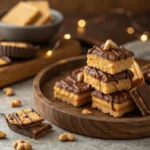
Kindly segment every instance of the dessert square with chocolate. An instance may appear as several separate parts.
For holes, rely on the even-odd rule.
[[[146,65],[141,68],[142,70],[143,75],[146,83],[149,84],[150,84],[150,63]]]
[[[30,0],[25,2],[27,2],[27,3],[37,8],[38,10],[39,8],[39,15],[37,19],[32,23],[35,25],[41,25],[45,24],[49,22],[51,18],[50,9],[49,11],[50,7],[49,9],[49,4],[47,0],[37,0],[39,1],[35,0],[31,1]]]
[[[129,68],[130,68],[134,61],[134,56],[133,52],[130,51],[126,49],[122,46],[116,46],[114,47],[110,45],[109,49],[105,49],[105,47],[106,43],[99,46],[95,46],[92,48],[88,50],[87,59],[87,65],[91,67],[93,67],[99,69],[104,72],[111,74],[115,74],[125,70]]]
[[[133,64],[131,67],[132,68],[128,68],[133,72],[132,84],[132,88],[136,87],[144,83],[144,79],[143,74],[139,66],[135,60]]]
[[[31,108],[27,108],[27,109],[16,111],[18,112],[15,112],[5,115],[5,117],[9,122],[11,124],[18,126],[22,128],[26,128],[30,126],[34,126],[41,123],[41,122],[45,120],[35,111],[35,110]]]
[[[56,98],[68,103],[78,107],[79,106],[83,105],[83,104],[87,103],[90,97],[92,89],[91,86],[83,82],[84,78],[83,69],[79,69],[79,70],[74,71],[72,75],[67,77],[64,79],[55,83],[54,90],[54,98]]]
[[[31,24],[38,16],[39,15],[39,11],[36,7],[32,7],[34,6],[28,4],[25,2],[20,2],[15,6],[7,13],[5,14],[7,15],[3,16],[1,20],[2,20],[2,22],[13,25],[19,26],[23,26]]]
[[[114,93],[108,94],[107,95],[100,92],[96,90],[97,91],[92,92],[92,108],[95,108],[100,110],[104,113],[109,114],[115,117],[121,117],[125,114],[134,110],[135,109],[135,105],[131,96],[129,92],[125,91],[119,91]]]
[[[118,91],[127,90],[131,88],[131,86],[133,74],[130,70],[126,70],[121,72],[114,75],[109,74],[101,71],[101,70],[93,68],[93,67],[86,66],[84,69],[84,82],[91,85],[92,87],[101,92],[107,94],[112,93]]]
[[[43,123],[33,126],[26,128],[22,128],[13,124],[9,122],[7,118],[6,119],[7,123],[10,129],[13,131],[26,136],[31,138],[36,139],[40,137],[50,131],[52,127],[51,125],[47,123]]]
[[[130,92],[132,96],[134,101],[141,112],[143,116],[148,115],[150,115],[150,87],[145,83],[141,85],[137,87],[136,87],[130,91]]]

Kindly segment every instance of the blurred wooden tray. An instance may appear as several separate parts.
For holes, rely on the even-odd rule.
[[[138,138],[150,136],[150,116],[144,116],[146,117],[141,116],[140,112],[137,111],[127,114],[121,118],[114,118],[108,115],[104,114],[97,110],[90,108],[90,105],[85,105],[81,107],[77,108],[71,105],[69,105],[59,100],[53,98],[53,89],[55,82],[63,78],[72,72],[71,71],[82,66],[86,64],[86,56],[78,56],[68,59],[62,60],[46,68],[39,73],[34,80],[33,88],[34,86],[35,105],[38,110],[45,118],[53,123],[58,126],[69,131],[80,134],[92,137],[112,139],[125,139]],[[93,115],[84,115],[81,113],[84,108],[87,108],[92,111]],[[150,61],[141,60],[137,60],[140,65],[146,64]]]
[[[46,57],[46,53],[48,50],[48,48],[47,48],[40,50],[39,54],[37,58],[31,60],[21,61],[16,61],[11,64],[6,66],[0,67],[0,87],[2,87],[16,82],[19,81],[26,79],[35,75],[42,69],[48,65],[57,61],[64,58],[76,56],[80,54],[81,54],[81,48],[80,43],[76,40],[62,40],[62,41],[58,48],[55,50],[54,51],[51,57]]]

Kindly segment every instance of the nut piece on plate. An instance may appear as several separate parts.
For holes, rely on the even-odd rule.
[[[6,134],[4,132],[0,131],[0,139],[6,138]]]
[[[21,107],[21,101],[19,100],[14,100],[10,102],[10,106],[13,107]]]
[[[12,147],[16,149],[17,150],[32,150],[32,146],[31,145],[28,141],[22,140],[18,140],[13,142]]]
[[[75,140],[74,136],[70,133],[64,133],[60,135],[58,139],[61,141],[75,141]]]
[[[110,50],[111,48],[114,49],[118,48],[117,44],[113,42],[113,41],[109,39],[109,40],[106,41],[105,45],[103,50]]]
[[[13,96],[14,94],[14,90],[12,88],[6,87],[8,88],[4,88],[3,91],[7,96]]]
[[[87,109],[84,109],[82,112],[82,114],[87,115],[92,115],[92,112]]]

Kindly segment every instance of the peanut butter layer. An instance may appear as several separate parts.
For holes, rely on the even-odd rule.
[[[58,87],[55,86],[54,89],[54,98],[56,98],[63,101],[63,102],[67,102],[65,103],[70,104],[74,106],[78,107],[88,102],[91,94],[91,91],[87,91],[83,93],[78,94],[70,92],[64,89],[62,89]]]
[[[135,109],[135,106],[131,100],[124,101],[123,103],[114,103],[112,108],[112,104],[111,102],[107,102],[104,100],[100,98],[94,97],[93,95],[92,100],[92,108],[94,108],[102,111],[103,113],[108,114],[114,117],[121,117],[125,114],[131,112]]]
[[[10,123],[20,127],[25,128],[31,126],[33,126],[42,122],[43,121],[45,120],[35,111],[35,110],[31,108],[27,108],[27,109],[16,111],[18,112],[14,112],[10,114],[5,115],[6,118]]]
[[[134,53],[126,49],[122,46],[118,46],[118,48],[116,49],[111,49],[107,51],[102,49],[104,49],[104,45],[106,44],[102,44],[101,46],[95,46],[92,48],[88,50],[88,54],[92,54],[97,55],[104,58],[105,59],[115,61],[123,59],[128,59],[126,58],[133,57],[134,55]]]
[[[97,55],[93,54],[87,54],[87,65],[91,67],[93,67],[99,69],[104,72],[111,74],[115,74],[123,71],[129,69],[134,62],[134,57],[130,57],[126,59],[117,60],[115,61],[106,59]]]
[[[129,90],[131,87],[131,83],[132,83],[130,79],[123,79],[119,80],[116,82],[117,81],[104,82],[91,76],[86,72],[84,72],[84,82],[90,85],[97,90],[105,94],[109,94],[115,92],[125,90]]]
[[[103,82],[109,82],[116,81],[114,82],[118,83],[118,80],[126,79],[130,79],[132,81],[133,74],[130,70],[126,70],[119,73],[113,75],[103,72],[100,70],[92,67],[86,66],[84,69],[85,72],[89,74],[87,75],[89,75],[95,78],[96,79],[98,79]]]

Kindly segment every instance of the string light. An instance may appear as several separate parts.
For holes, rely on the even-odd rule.
[[[52,50],[48,50],[46,53],[46,56],[49,57],[52,55]]]
[[[147,41],[148,37],[146,34],[142,34],[140,38],[142,42],[143,40],[143,42]]]
[[[62,37],[65,37],[63,38],[68,40],[72,37],[71,36],[70,34],[66,34]]]
[[[78,26],[82,28],[84,28],[86,25],[86,21],[82,19],[78,21]]]
[[[133,34],[135,32],[134,28],[130,27],[128,27],[127,30],[128,34]]]

